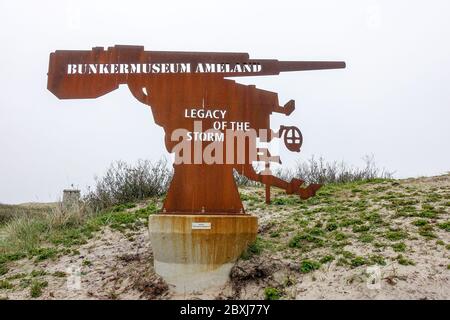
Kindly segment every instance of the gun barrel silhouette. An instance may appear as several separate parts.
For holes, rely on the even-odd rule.
[[[345,68],[345,62],[339,61],[280,61],[273,59],[249,59],[248,53],[193,52],[145,51],[143,46],[129,46],[117,45],[106,50],[102,47],[96,47],[89,51],[69,50],[58,50],[50,54],[48,77],[48,89],[60,99],[87,98],[95,98],[117,89],[120,84],[126,84],[131,79],[138,77],[160,76],[195,77],[233,77],[277,75],[281,72],[332,69]]]

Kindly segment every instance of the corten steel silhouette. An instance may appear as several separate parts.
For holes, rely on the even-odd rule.
[[[188,116],[189,110],[221,110],[227,115],[219,121],[247,124],[257,134],[246,138],[245,143],[240,145],[226,135],[222,141],[197,141],[193,139],[189,142],[193,150],[195,143],[200,143],[202,152],[209,145],[214,144],[223,147],[223,163],[196,163],[193,154],[189,157],[193,162],[174,164],[174,175],[163,205],[163,213],[206,214],[239,214],[245,212],[233,176],[233,169],[250,179],[266,184],[266,201],[270,202],[270,186],[282,188],[289,194],[298,194],[303,200],[313,196],[321,186],[313,183],[304,189],[302,179],[292,179],[290,183],[270,174],[269,162],[280,162],[279,157],[272,157],[266,148],[256,148],[256,138],[269,143],[273,137],[281,137],[290,151],[299,152],[303,139],[299,128],[281,126],[277,133],[270,130],[270,115],[274,112],[289,115],[295,110],[295,102],[291,100],[283,106],[279,105],[277,94],[248,85],[239,84],[224,77],[277,75],[281,72],[326,69],[345,68],[345,62],[326,62],[259,60],[249,59],[248,53],[176,52],[146,51],[140,46],[115,46],[107,49],[94,48],[90,51],[56,51],[50,54],[48,78],[48,89],[60,99],[96,98],[117,89],[120,84],[126,84],[136,99],[151,107],[155,122],[165,130],[165,144],[168,151],[172,153],[179,140],[170,138],[175,130],[184,129],[188,132],[196,132],[194,122],[200,120]],[[265,174],[257,173],[251,164],[254,160],[266,161]],[[218,119],[204,118],[201,122],[202,131],[210,130]],[[233,162],[226,162],[226,149],[232,144]],[[244,151],[245,159],[239,163],[236,159],[239,151]],[[250,156],[255,147],[258,153],[256,158]],[[269,133],[264,137],[260,136],[261,128]],[[224,127],[217,131],[224,133]],[[183,156],[183,151],[175,156]]]

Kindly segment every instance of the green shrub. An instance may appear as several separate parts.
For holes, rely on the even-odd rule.
[[[400,265],[406,265],[404,266],[411,265],[415,265],[415,263],[413,261],[406,258],[402,255],[401,254],[396,257],[397,260]]]
[[[276,231],[272,232],[270,234],[271,239],[272,238],[276,238],[280,236],[280,232]]]
[[[416,226],[423,226],[428,224],[428,221],[424,219],[419,219],[412,222],[412,224]]]
[[[294,248],[303,248],[308,244],[313,246],[314,247],[318,247],[323,246],[324,242],[325,242],[323,238],[322,238],[325,234],[324,230],[321,229],[317,227],[315,227],[310,229],[306,229],[302,232],[295,235],[288,243],[289,247]]]
[[[406,249],[406,244],[402,242],[398,242],[400,243],[396,243],[392,245],[391,246],[395,252],[404,252]]]
[[[245,260],[251,259],[250,258],[254,255],[258,255],[262,252],[263,248],[261,238],[259,237],[257,237],[255,241],[247,247],[247,249],[241,254],[241,258]]]
[[[446,220],[448,221],[438,224],[439,228],[440,228],[448,232],[450,232],[450,220]]]
[[[30,291],[30,295],[32,298],[36,298],[41,296],[42,294],[42,289],[48,286],[48,282],[46,281],[34,280],[31,282]]]
[[[348,237],[347,235],[341,232],[336,232],[334,236],[335,236],[335,240],[338,241],[342,241],[347,239]]]
[[[306,259],[308,260],[303,260],[300,265],[300,272],[303,273],[307,273],[311,272],[320,268],[321,264],[318,262],[311,260],[310,260]]]
[[[139,160],[134,166],[121,161],[112,163],[106,172],[104,176],[96,180],[96,186],[85,195],[83,199],[88,205],[98,211],[117,205],[121,205],[155,196],[163,195],[166,192],[172,176],[172,172],[167,165],[167,161],[163,159],[153,164],[153,163],[147,160]],[[119,211],[122,211],[120,207]]]
[[[13,285],[9,282],[5,280],[0,280],[0,289],[12,289],[13,287]]]
[[[265,288],[264,292],[266,301],[267,300],[278,300],[280,299],[282,295],[281,291],[276,288],[268,287],[269,288]]]
[[[90,260],[86,259],[82,261],[82,265],[85,266],[92,266],[92,262]]]
[[[36,249],[29,253],[32,255],[37,257],[35,259],[37,262],[42,261],[48,259],[54,259],[58,253],[58,250],[55,248],[38,248],[40,249]]]
[[[36,269],[38,270],[33,270],[30,274],[31,277],[36,278],[34,277],[39,277],[47,275],[47,272],[45,270],[41,269]]]
[[[372,242],[375,238],[373,235],[366,233],[364,233],[359,236],[358,240],[364,243],[368,243]]]
[[[9,222],[4,226],[5,237],[2,241],[3,251],[21,251],[30,252],[37,248],[42,240],[49,231],[49,227],[44,218],[42,217],[20,217]]]
[[[390,230],[385,234],[385,238],[392,241],[396,241],[401,240],[407,238],[407,234],[405,231],[397,230]]]
[[[363,257],[358,256],[354,257],[351,261],[351,266],[353,267],[357,267],[363,265],[365,265],[367,262],[365,258]]]
[[[280,170],[275,174],[279,177],[285,180],[289,180],[292,178],[299,178],[309,183],[331,184],[346,183],[356,183],[364,181],[369,182],[383,182],[392,177],[392,173],[381,170],[377,167],[373,157],[371,156],[365,156],[363,160],[365,163],[364,167],[360,168],[349,166],[342,162],[327,162],[321,157],[317,159],[313,156],[306,161],[298,163],[294,170]],[[324,191],[322,194],[327,195]]]
[[[333,231],[337,229],[338,228],[338,224],[334,222],[329,222],[326,226],[326,230],[329,231]]]
[[[427,238],[436,238],[436,236],[433,231],[434,229],[432,225],[424,225],[419,228],[419,234],[424,237]]]
[[[60,271],[55,271],[52,275],[55,277],[62,278],[66,277],[68,275],[64,272]]]
[[[323,264],[333,261],[335,259],[334,256],[330,255],[327,255],[323,257],[318,261],[322,264]]]
[[[9,270],[8,269],[4,263],[0,263],[0,276],[7,274]]]
[[[369,259],[371,263],[381,265],[386,265],[386,261],[385,260],[382,256],[378,255],[371,255]]]

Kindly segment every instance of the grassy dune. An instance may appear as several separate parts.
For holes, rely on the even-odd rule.
[[[382,179],[325,185],[315,197],[305,201],[274,189],[271,205],[264,205],[264,188],[256,186],[245,186],[240,188],[241,197],[248,213],[258,216],[260,228],[257,241],[245,252],[232,270],[230,282],[220,290],[195,294],[191,298],[285,299],[382,298],[421,298],[442,299],[450,297],[450,175],[436,177],[402,180]],[[177,298],[152,270],[152,254],[147,232],[147,220],[149,215],[157,212],[161,205],[161,196],[145,200],[119,205],[96,214],[87,211],[77,212],[65,212],[54,210],[14,219],[0,228],[4,236],[0,241],[0,297],[12,299],[44,298],[168,299]],[[74,265],[81,267],[82,289],[73,291],[67,289],[67,268]],[[370,266],[380,269],[380,289],[368,289]]]
[[[0,203],[0,224],[3,224],[12,219],[23,216],[28,216],[41,214],[52,210],[56,205],[56,203],[28,203],[17,205],[9,205]]]
[[[269,207],[263,205],[261,199],[264,191],[253,187],[242,191],[247,209],[260,217],[260,231],[257,242],[251,246],[245,258],[253,261],[254,266],[270,259],[280,262],[274,266],[267,266],[269,275],[277,272],[271,269],[284,270],[284,281],[272,281],[272,286],[266,287],[265,297],[270,298],[276,292],[283,298],[315,298],[322,293],[324,298],[339,298],[347,296],[336,292],[336,282],[358,281],[363,289],[368,280],[367,267],[378,266],[384,273],[380,280],[384,283],[404,282],[405,289],[416,293],[410,297],[419,297],[422,291],[425,297],[433,290],[432,285],[436,285],[436,290],[431,297],[450,298],[448,278],[450,264],[450,175],[440,177],[402,180],[376,179],[372,181],[325,185],[316,196],[304,202],[293,196],[277,194]],[[300,278],[316,290],[304,289],[311,294],[300,295],[295,288],[295,282]],[[262,290],[251,290],[253,284],[245,284],[247,295],[238,297],[262,297]],[[415,286],[414,279],[437,278],[444,282],[430,281],[425,287]],[[397,296],[390,292],[378,297],[400,298],[409,296],[400,290]],[[335,283],[328,288],[316,278],[320,276]],[[376,292],[364,290],[367,299]],[[347,297],[362,298],[356,294],[349,293]],[[242,264],[249,269],[249,264],[242,260]],[[334,276],[326,274],[333,269]],[[399,269],[406,273],[400,276]],[[447,287],[441,292],[442,285]],[[293,283],[289,277],[296,279]]]

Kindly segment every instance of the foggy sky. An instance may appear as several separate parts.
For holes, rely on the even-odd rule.
[[[23,1],[1,0],[0,5],[0,65],[0,203],[58,200],[63,189],[73,184],[83,190],[115,160],[135,161],[139,158],[157,160],[164,156],[169,157],[163,142],[163,130],[154,123],[150,108],[138,102],[125,86],[94,100],[59,100],[46,89],[49,53],[59,49],[88,50],[95,46],[112,46],[116,44],[143,45],[147,50],[210,51],[248,52],[251,58],[270,58],[282,60],[346,60],[347,69],[286,73],[276,76],[237,78],[238,83],[254,84],[259,88],[278,92],[281,105],[291,99],[296,100],[296,110],[290,117],[272,115],[272,129],[282,124],[299,126],[305,136],[301,154],[291,153],[281,146],[280,156],[287,167],[314,154],[330,160],[344,160],[350,164],[362,165],[362,156],[373,154],[379,166],[395,172],[396,177],[442,174],[450,170],[449,125],[450,36],[449,1],[377,1],[373,0],[335,1],[123,1]]]

